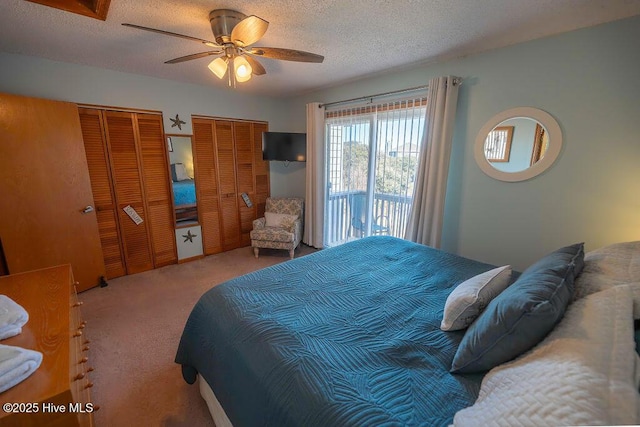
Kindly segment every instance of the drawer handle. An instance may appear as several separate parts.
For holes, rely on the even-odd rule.
[[[80,337],[82,335],[82,331],[81,330],[77,330],[73,335],[73,337]]]
[[[93,387],[94,384],[90,381],[89,380],[85,386],[85,389]]]
[[[90,342],[90,340],[86,339],[85,340],[83,343],[84,344],[89,344]]]
[[[83,353],[85,351],[89,351],[89,349],[90,349],[88,345],[87,345],[82,348]]]
[[[83,329],[85,328],[85,324],[80,324],[78,327],[78,329]]]
[[[95,370],[94,369],[93,367],[88,367],[87,370],[87,372],[91,372]]]
[[[84,304],[83,303],[82,301],[78,301],[71,306],[73,307],[78,307]]]
[[[74,377],[74,381],[80,380],[84,378],[85,377],[85,373],[79,373]]]
[[[79,362],[78,364],[82,364],[87,362],[88,361],[88,357],[83,357]]]

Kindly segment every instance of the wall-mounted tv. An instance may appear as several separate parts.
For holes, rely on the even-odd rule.
[[[263,159],[271,161],[306,162],[306,133],[265,132],[262,135],[262,141]]]

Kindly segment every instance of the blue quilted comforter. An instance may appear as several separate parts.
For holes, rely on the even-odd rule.
[[[194,204],[196,203],[196,198],[195,185],[193,180],[182,180],[184,181],[173,182],[174,202],[175,206]]]
[[[483,375],[452,375],[448,371],[463,332],[444,332],[439,329],[445,300],[455,285],[476,274],[489,270],[491,266],[403,240],[378,235],[324,250],[234,279],[213,288],[203,295],[192,311],[184,330],[175,360],[181,365],[185,381],[193,383],[198,372],[205,378],[235,426],[367,426],[448,425],[457,411],[475,402]]]

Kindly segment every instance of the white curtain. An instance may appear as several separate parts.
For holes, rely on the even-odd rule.
[[[307,121],[307,144],[306,177],[305,222],[304,228],[303,243],[316,248],[323,248],[325,189],[324,179],[325,169],[325,126],[324,122],[325,108],[318,103],[310,103],[306,105]]]
[[[425,139],[421,149],[418,171],[409,221],[405,235],[405,239],[438,248],[441,242],[445,197],[453,133],[460,78],[450,76],[430,79],[429,84],[429,90],[427,100],[427,115],[425,123]]]

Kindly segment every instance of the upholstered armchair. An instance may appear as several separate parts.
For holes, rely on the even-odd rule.
[[[258,258],[260,248],[283,249],[289,251],[290,258],[293,259],[295,249],[299,244],[302,238],[304,213],[304,198],[266,198],[265,217],[253,220],[253,229],[250,233],[251,241],[255,257]]]

